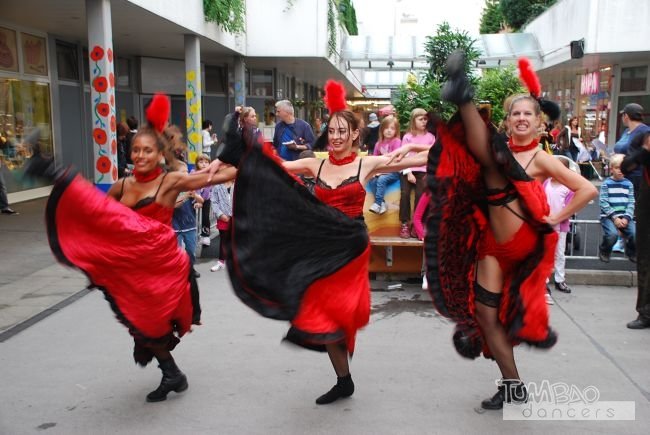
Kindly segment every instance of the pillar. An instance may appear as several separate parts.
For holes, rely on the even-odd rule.
[[[246,100],[247,86],[245,78],[245,64],[242,56],[236,56],[234,60],[234,84],[235,102],[235,106],[243,106],[246,104]]]
[[[202,96],[201,77],[200,54],[200,41],[197,35],[185,35],[184,38],[186,86],[186,128],[187,132],[186,136],[188,148],[188,162],[190,167],[192,167],[198,154],[202,153],[202,111],[201,106]]]

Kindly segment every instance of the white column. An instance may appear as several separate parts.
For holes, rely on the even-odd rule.
[[[200,55],[200,41],[197,35],[184,35],[185,56],[186,88],[186,122],[188,153],[188,163],[193,166],[196,158],[202,151],[202,114],[201,105],[202,97],[201,78]]]
[[[117,146],[115,96],[114,56],[112,42],[111,13],[110,0],[86,0],[86,10],[88,29],[89,64],[91,92],[90,108],[91,112],[94,160],[94,181],[97,186],[106,192],[117,179]]]

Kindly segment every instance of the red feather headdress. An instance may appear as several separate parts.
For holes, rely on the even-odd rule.
[[[520,78],[534,98],[539,98],[541,95],[541,86],[537,75],[529,59],[524,57],[520,57],[518,61],[518,66],[520,74]]]
[[[151,126],[160,133],[162,133],[169,119],[171,110],[170,101],[167,95],[160,93],[156,93],[153,97],[151,102],[146,111],[146,119]]]
[[[325,104],[330,114],[346,109],[347,107],[345,96],[346,94],[345,89],[342,83],[332,80],[328,80],[324,86],[325,94],[323,98]]]

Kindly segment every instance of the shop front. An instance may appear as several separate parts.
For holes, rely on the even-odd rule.
[[[53,149],[50,88],[46,36],[22,31],[3,25],[0,29],[0,171],[11,199],[16,199],[21,193],[46,186],[42,181],[28,180],[23,179],[24,166],[35,151],[30,147],[22,146],[23,139],[38,127],[40,131],[39,149],[43,154],[53,155]]]
[[[603,138],[607,138],[610,113],[612,108],[611,99],[612,80],[613,78],[611,66],[605,66],[597,70],[588,72],[579,76],[579,96],[576,102],[576,109],[575,116],[578,116],[580,126],[582,130],[583,141],[590,144],[592,140],[598,138],[602,131],[604,134]]]

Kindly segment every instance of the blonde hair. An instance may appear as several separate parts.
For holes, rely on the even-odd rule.
[[[240,121],[243,126],[244,122],[244,119],[248,117],[249,116],[251,112],[255,111],[254,107],[250,106],[247,106],[243,108],[241,112]]]
[[[398,119],[391,115],[389,115],[383,119],[380,125],[379,132],[379,137],[378,139],[381,143],[384,139],[383,131],[387,128],[392,124],[395,129],[395,137],[398,138],[400,137],[400,127]]]
[[[415,130],[415,119],[420,116],[426,116],[427,114],[426,110],[425,110],[421,108],[416,108],[412,110],[408,127],[407,132],[412,134],[414,135],[419,133]]]
[[[609,164],[610,168],[613,167],[620,167],[625,157],[625,155],[621,154],[615,154],[609,158]]]
[[[198,154],[195,159],[195,166],[198,166],[198,163],[201,161],[205,161],[209,164],[211,161],[210,157],[206,154]]]

